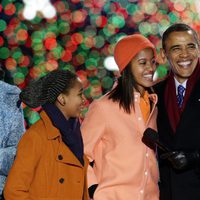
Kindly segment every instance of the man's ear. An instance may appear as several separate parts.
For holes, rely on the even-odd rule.
[[[198,53],[200,54],[200,41],[198,44]],[[199,54],[199,59],[200,57],[200,56]]]
[[[57,100],[62,106],[64,106],[66,102],[65,101],[63,94],[62,93],[58,95]]]
[[[165,52],[166,51],[162,48],[161,48],[159,53],[157,57],[157,62],[160,64],[166,64],[167,62],[167,58]]]

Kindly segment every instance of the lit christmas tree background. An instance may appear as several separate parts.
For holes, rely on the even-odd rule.
[[[199,0],[114,0],[116,1],[108,0],[52,0],[51,2],[56,11],[56,16],[50,19],[44,17],[43,13],[37,12],[36,16],[31,20],[26,20],[23,14],[24,6],[24,1],[10,0],[2,0],[0,6],[0,59],[2,68],[6,71],[5,81],[16,85],[22,89],[27,85],[30,80],[43,76],[50,71],[57,68],[64,69],[68,69],[76,72],[83,82],[85,98],[87,98],[86,107],[82,115],[84,115],[90,102],[94,99],[98,98],[112,88],[115,79],[119,74],[113,61],[113,50],[116,43],[122,36],[139,32],[149,38],[155,45],[158,51],[161,46],[161,36],[163,32],[169,25],[179,22],[183,22],[188,24],[200,33],[200,18],[198,14],[200,10]],[[25,117],[28,126],[36,122],[39,118],[38,111],[42,108],[32,109],[23,104]],[[167,72],[167,65],[160,65],[158,68],[158,74],[161,79]]]

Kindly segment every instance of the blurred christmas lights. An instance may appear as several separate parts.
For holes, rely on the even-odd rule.
[[[56,10],[49,0],[23,0],[23,1],[25,5],[23,12],[23,16],[28,20],[33,20],[36,16],[37,12],[38,12],[42,13],[45,18],[50,19],[56,16]]]
[[[50,71],[57,68],[66,69],[76,72],[83,82],[84,88],[84,93],[87,98],[87,107],[93,99],[98,98],[107,91],[112,88],[115,78],[119,73],[118,69],[113,57],[113,52],[116,42],[123,36],[139,32],[149,38],[155,45],[158,51],[161,46],[160,38],[164,30],[172,23],[183,22],[187,23],[199,32],[200,28],[200,6],[199,0],[185,0],[181,3],[177,0],[154,0],[150,1],[144,0],[130,0],[126,1],[122,0],[109,1],[103,0],[53,0],[49,1],[43,0],[25,0],[21,1],[11,0],[2,0],[0,6],[0,61],[6,71],[7,81],[17,85],[21,88],[25,87],[31,79],[35,79],[44,75]],[[33,123],[40,117],[36,112],[42,108],[31,110],[24,105],[24,110],[28,125]],[[160,65],[157,70],[157,77],[162,79],[167,73],[168,68],[164,65]],[[86,112],[87,108],[83,111]]]

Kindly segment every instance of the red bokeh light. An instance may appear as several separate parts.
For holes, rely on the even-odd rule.
[[[0,46],[3,46],[4,42],[4,40],[2,36],[0,36]]]
[[[7,4],[4,9],[4,13],[7,15],[11,16],[12,15],[16,12],[16,8],[14,4],[10,3],[11,4]]]
[[[27,40],[28,36],[28,34],[26,30],[22,29],[21,29],[17,32],[16,37],[18,41],[23,41]]]
[[[98,18],[96,20],[96,25],[99,27],[103,28],[107,23],[107,18],[104,16],[98,16]]]
[[[57,46],[57,42],[55,38],[49,38],[45,39],[45,40],[44,44],[47,50],[51,50],[55,48]]]
[[[80,44],[81,42],[82,44],[83,38],[82,34],[78,33],[74,33],[74,35],[73,33],[71,37],[72,43],[74,43],[76,45]]]
[[[17,64],[16,60],[10,57],[6,59],[5,64],[6,69],[11,70],[15,69]]]
[[[62,52],[61,60],[65,62],[69,62],[72,58],[72,54],[71,51],[67,50],[66,50]]]
[[[19,60],[19,66],[22,67],[26,67],[30,64],[30,60],[28,56],[21,56]]]

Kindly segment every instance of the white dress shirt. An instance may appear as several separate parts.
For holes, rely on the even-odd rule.
[[[187,81],[186,79],[183,83],[179,83],[175,77],[174,76],[176,90],[176,95],[178,95],[178,86],[181,85],[186,89]],[[185,91],[187,90],[184,90],[183,95],[184,97],[185,95]]]

